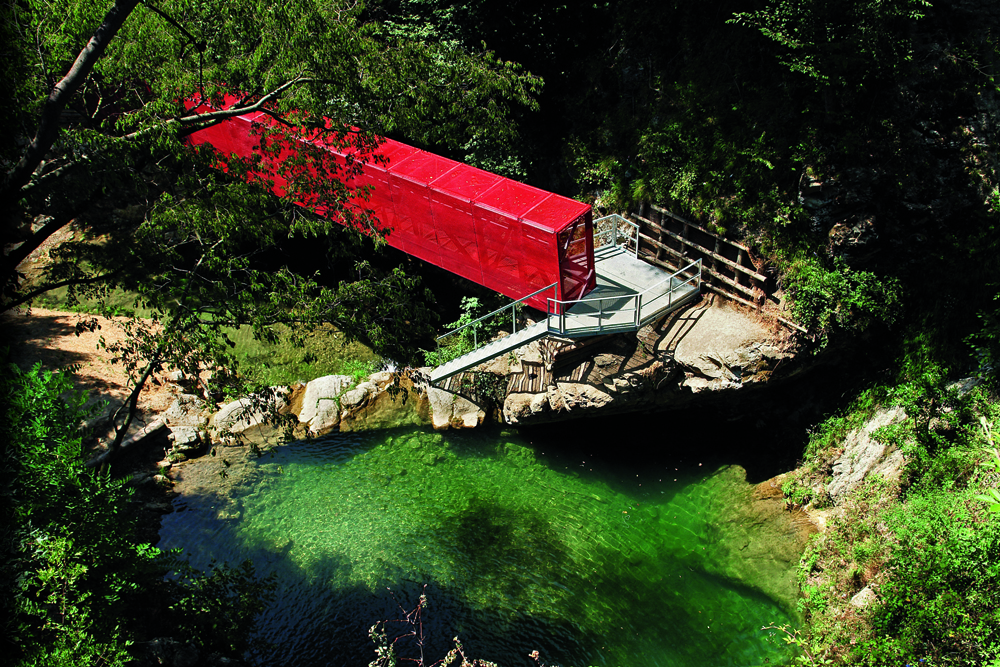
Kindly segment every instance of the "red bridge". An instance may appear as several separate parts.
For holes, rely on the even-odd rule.
[[[557,283],[557,293],[532,297],[529,304],[546,311],[546,296],[564,300],[577,300],[596,286],[591,206],[548,192],[388,139],[370,155],[358,156],[357,151],[318,140],[300,140],[326,152],[342,166],[355,165],[345,183],[350,188],[370,187],[369,201],[355,200],[357,207],[371,210],[387,231],[386,240],[389,245],[515,299]],[[193,144],[209,143],[222,152],[248,158],[258,149],[260,132],[251,131],[255,123],[272,128],[277,122],[263,111],[234,117],[190,135]],[[273,191],[280,196],[286,195],[287,181],[276,175]],[[215,110],[204,105],[197,110],[205,113]]]
[[[299,160],[293,174],[307,174],[314,178],[327,171],[358,192],[351,203],[359,209],[371,211],[385,231],[387,244],[547,313],[547,321],[514,332],[502,341],[438,367],[431,378],[439,381],[546,334],[575,337],[635,329],[692,299],[700,289],[700,261],[672,275],[637,259],[638,228],[618,215],[605,217],[596,252],[591,206],[385,138],[372,153],[329,138],[284,134],[277,148],[260,149],[278,123],[267,113],[255,112],[226,119],[190,135],[191,144],[210,144],[222,153],[247,158],[263,154],[265,160]],[[296,185],[278,173],[268,174],[279,197],[296,191]],[[300,203],[322,214],[328,209],[304,195]],[[187,106],[203,113],[217,110],[191,101]],[[321,166],[332,157],[335,170]],[[302,159],[305,154],[317,156],[313,163]]]

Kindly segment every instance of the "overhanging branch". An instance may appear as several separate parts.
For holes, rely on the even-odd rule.
[[[55,141],[59,131],[59,119],[69,100],[86,79],[112,40],[140,0],[116,0],[99,27],[80,53],[68,72],[53,88],[43,108],[39,125],[35,136],[16,165],[8,173],[0,190],[0,216],[4,216],[4,227],[10,227],[15,219],[15,206],[21,195],[21,190],[29,181],[31,176]]]

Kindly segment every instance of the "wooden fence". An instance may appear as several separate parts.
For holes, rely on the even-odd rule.
[[[698,259],[702,259],[703,285],[747,305],[760,308],[771,288],[767,277],[758,271],[749,249],[745,246],[721,237],[698,224],[657,206],[643,205],[638,213],[633,213],[628,216],[639,225],[640,255],[646,260],[674,271]]]

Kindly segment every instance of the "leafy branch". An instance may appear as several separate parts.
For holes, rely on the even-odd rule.
[[[783,634],[782,638],[787,645],[797,647],[801,654],[795,657],[794,661],[798,664],[810,667],[833,664],[833,660],[825,656],[825,651],[823,655],[816,654],[815,649],[802,634],[800,630],[796,629],[793,630],[789,625],[776,625],[772,624],[761,628],[762,631],[777,631]]]

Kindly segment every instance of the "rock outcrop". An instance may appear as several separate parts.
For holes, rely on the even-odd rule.
[[[211,421],[212,440],[223,441],[256,427],[267,425],[275,415],[279,414],[288,407],[289,387],[272,387],[260,393],[236,400],[225,405],[215,414]]]
[[[544,382],[533,384],[530,391],[515,391],[507,396],[501,411],[506,423],[523,425],[574,418],[591,414],[611,414],[680,406],[709,394],[731,393],[767,383],[780,363],[793,355],[784,338],[753,314],[715,298],[708,298],[691,307],[671,314],[663,321],[645,327],[636,334],[623,334],[598,346],[595,352],[580,359],[575,367],[564,368],[551,371],[543,368]]]
[[[336,430],[348,431],[392,428],[407,425],[431,425],[434,429],[471,428],[482,424],[486,417],[485,408],[464,397],[429,385],[425,374],[419,371],[393,372],[384,371],[375,373],[357,384],[350,375],[333,375],[317,378],[306,384],[290,388],[272,388],[272,395],[235,401],[223,407],[213,418],[215,440],[223,439],[226,435],[245,434],[252,428],[261,427],[270,415],[285,413],[294,415],[304,435],[321,436]]]
[[[305,425],[313,435],[321,435],[327,433],[336,428],[340,421],[342,396],[352,384],[352,376],[342,375],[331,375],[314,379],[305,385],[297,414],[299,422]],[[292,405],[297,404],[293,398]]]
[[[868,477],[875,474],[891,481],[898,479],[904,461],[901,450],[891,448],[874,438],[873,434],[877,429],[902,422],[906,417],[905,411],[899,407],[880,411],[861,428],[849,433],[844,442],[844,451],[834,464],[832,478],[826,486],[826,491],[834,502],[839,504],[847,495]]]

